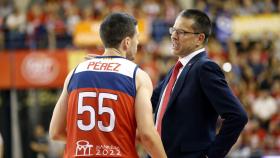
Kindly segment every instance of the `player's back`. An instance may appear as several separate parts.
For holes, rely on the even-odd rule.
[[[69,83],[68,88],[69,97],[68,99],[67,122],[67,142],[64,157],[124,157],[131,158],[138,157],[135,148],[136,124],[134,109],[134,102],[136,94],[135,76],[137,67],[137,65],[130,61],[121,57],[109,57],[99,56],[97,57],[79,64],[74,71]]]

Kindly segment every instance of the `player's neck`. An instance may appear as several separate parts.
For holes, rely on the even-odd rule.
[[[103,56],[119,56],[126,57],[126,54],[123,52],[117,49],[113,48],[105,48],[105,50]]]

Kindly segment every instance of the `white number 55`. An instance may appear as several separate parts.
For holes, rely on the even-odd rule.
[[[92,106],[88,105],[83,105],[83,102],[84,98],[88,98],[89,97],[93,98],[97,96],[97,93],[95,92],[81,92],[79,93],[78,104],[78,114],[82,114],[85,112],[89,112],[90,114],[90,123],[86,125],[86,124],[83,123],[83,120],[77,120],[77,124],[80,129],[86,131],[92,130],[95,126],[96,122],[96,114],[95,110]],[[110,132],[114,129],[115,125],[115,114],[112,108],[103,106],[103,103],[104,99],[108,99],[117,100],[117,95],[112,94],[108,93],[99,93],[98,98],[98,115],[101,115],[105,113],[108,113],[110,117],[108,126],[104,126],[103,122],[101,121],[97,121],[99,129],[104,132]]]

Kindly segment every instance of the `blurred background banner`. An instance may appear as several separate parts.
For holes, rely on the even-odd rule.
[[[92,21],[83,21],[76,24],[75,30],[73,34],[74,35],[73,40],[75,45],[81,47],[98,46],[102,46],[102,44],[99,33],[99,29],[101,24],[101,21],[94,21],[90,20]],[[139,36],[139,42],[143,44],[147,43],[147,42],[149,38],[149,28],[148,24],[147,19],[143,18],[140,18],[136,20],[138,20]]]
[[[79,23],[76,26],[74,34],[74,44],[81,47],[92,46],[97,45],[101,45],[102,43],[99,34],[99,30],[101,22],[99,21],[83,21]]]
[[[15,85],[14,83],[15,88],[52,88],[61,87],[63,84],[68,71],[66,53],[64,52],[59,52],[47,53],[43,51],[41,52],[31,52],[33,53],[25,52],[21,52],[15,53],[15,66],[13,72],[15,72]]]
[[[1,76],[0,84],[0,88],[3,89],[15,88],[18,89],[41,88],[58,88],[63,86],[64,80],[69,71],[68,64],[68,53],[63,50],[59,50],[50,52],[48,51],[39,51],[35,52],[23,51],[13,52],[13,54],[0,54],[1,62],[1,72],[3,75],[3,79]],[[76,61],[75,65],[76,64],[80,61]]]
[[[242,36],[250,34],[251,35],[256,39],[261,37],[264,34],[275,33],[279,33],[280,31],[280,14],[261,14],[259,15],[254,15],[240,16],[236,16],[233,18],[232,27],[232,33],[234,38],[239,40]]]
[[[0,53],[0,75],[1,73],[0,82],[0,89],[7,89],[11,88],[12,85],[11,84],[12,79],[11,78],[11,65],[10,58],[11,54],[4,53],[6,54]]]

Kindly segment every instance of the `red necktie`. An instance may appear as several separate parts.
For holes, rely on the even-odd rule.
[[[162,119],[167,107],[172,90],[173,87],[177,78],[177,76],[181,67],[183,66],[181,62],[179,60],[174,67],[172,74],[167,85],[167,86],[163,99],[160,111],[158,111],[158,116],[159,114],[157,121],[157,130],[161,136],[161,131]]]

